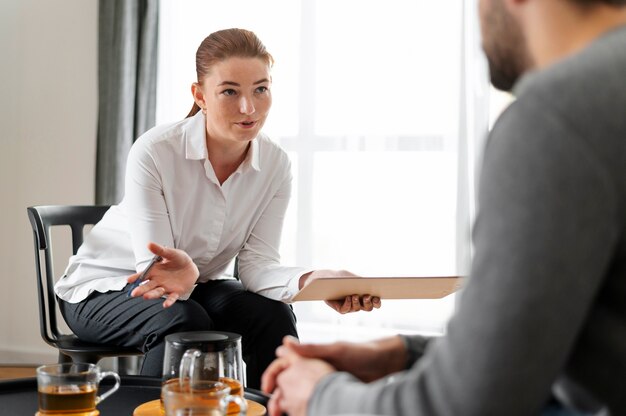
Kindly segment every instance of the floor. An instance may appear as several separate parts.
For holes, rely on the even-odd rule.
[[[121,375],[135,375],[139,374],[140,362],[140,357],[134,356],[132,357],[123,357],[123,359],[119,361],[109,357],[101,360],[98,364],[103,370],[110,371],[114,371]],[[0,380],[34,377],[36,376],[36,369],[40,364],[0,364]]]
[[[21,378],[34,377],[36,373],[36,366],[12,366],[0,365],[0,380]]]

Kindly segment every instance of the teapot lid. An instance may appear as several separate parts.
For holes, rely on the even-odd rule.
[[[188,332],[181,332],[168,335],[165,338],[166,344],[169,344],[173,347],[178,348],[182,347],[187,348],[197,348],[203,351],[211,352],[212,351],[219,351],[238,346],[241,340],[241,335],[229,332],[213,331],[192,331]]]

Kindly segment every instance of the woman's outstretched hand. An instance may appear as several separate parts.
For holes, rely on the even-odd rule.
[[[341,300],[330,300],[324,301],[328,306],[340,313],[343,314],[360,311],[364,311],[368,312],[381,307],[381,299],[378,297],[367,295],[359,295],[356,294],[348,296]]]
[[[367,294],[353,294],[341,299],[324,301],[328,306],[342,314],[361,311],[366,311],[368,312],[381,307],[381,298]],[[302,276],[300,282],[300,289],[310,283],[317,278],[321,277],[326,278],[360,277],[350,272],[345,270],[316,270]]]
[[[145,278],[145,282],[131,292],[131,296],[136,297],[142,296],[145,299],[156,299],[166,296],[163,306],[168,307],[172,305],[182,296],[191,291],[199,276],[199,272],[197,267],[191,258],[185,251],[178,249],[168,248],[152,242],[148,244],[148,249],[156,255],[161,256],[162,260],[154,265]],[[128,283],[133,283],[139,278],[141,272],[132,275],[127,279]]]

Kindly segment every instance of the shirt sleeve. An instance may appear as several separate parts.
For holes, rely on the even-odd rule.
[[[162,180],[154,147],[151,141],[146,138],[140,138],[134,144],[129,153],[126,169],[124,205],[128,217],[132,248],[135,255],[137,271],[146,267],[153,255],[147,248],[147,244],[151,241],[169,247],[175,247],[172,234],[168,210],[164,197]]]
[[[409,370],[367,385],[343,373],[330,374],[319,383],[309,403],[309,415],[363,414],[462,415],[468,416],[537,414],[548,398],[551,385],[563,369],[604,278],[617,240],[617,189],[606,171],[564,119],[535,102],[517,101],[502,116],[491,135],[485,152],[478,203],[479,211],[474,232],[475,256],[467,286],[462,290],[457,310],[449,323],[446,336],[432,341],[424,355]]]
[[[284,177],[278,189],[269,203],[262,212],[243,248],[239,253],[239,277],[245,289],[269,298],[285,302],[290,302],[292,298],[299,290],[298,286],[300,277],[313,270],[306,268],[281,266],[279,249],[285,214],[290,200],[292,178],[288,161],[285,164]]]

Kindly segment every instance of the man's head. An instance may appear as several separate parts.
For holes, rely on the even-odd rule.
[[[511,11],[532,3],[536,1],[546,1],[566,4],[568,9],[574,9],[584,13],[600,8],[618,9],[626,5],[626,0],[479,0],[479,10],[483,48],[488,60],[492,85],[498,89],[510,91],[520,76],[535,65],[528,38],[527,28],[522,23],[519,16]],[[544,37],[543,42],[548,41]]]

